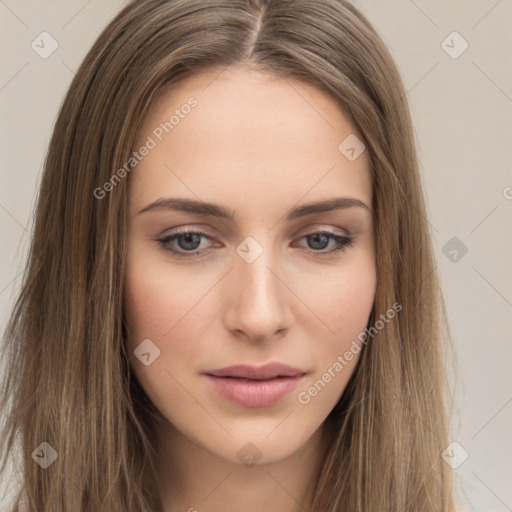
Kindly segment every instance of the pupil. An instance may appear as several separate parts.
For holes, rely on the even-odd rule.
[[[183,249],[192,250],[196,249],[200,242],[200,239],[197,233],[188,233],[183,235],[179,238],[186,240],[184,244],[179,243],[180,247]],[[190,244],[190,242],[194,246],[192,247],[186,245]]]
[[[324,249],[326,245],[327,242],[328,244],[328,238],[326,235],[322,234],[313,234],[315,235],[311,235],[311,237],[313,240],[313,246],[315,246],[319,240],[319,239],[323,239],[324,243],[321,243],[319,244],[323,246],[321,247],[317,246],[311,248],[318,249]]]

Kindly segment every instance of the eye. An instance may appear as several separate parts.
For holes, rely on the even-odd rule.
[[[327,231],[317,231],[319,232],[310,233],[300,238],[308,239],[309,245],[313,247],[314,251],[309,251],[316,257],[321,257],[335,253],[339,251],[345,251],[354,244],[355,237],[353,236],[340,235]],[[319,252],[319,250],[324,249],[332,240],[334,243],[334,247],[326,251]]]
[[[183,231],[169,235],[157,240],[157,241],[162,248],[169,251],[174,255],[181,257],[187,257],[202,254],[205,250],[196,250],[199,246],[202,238],[212,239],[205,233],[200,231],[189,231],[183,230]],[[178,244],[182,250],[175,250],[170,244],[176,240],[180,240]]]
[[[191,257],[200,255],[206,252],[207,249],[198,250],[202,238],[213,240],[208,234],[201,231],[196,231],[184,230],[179,232],[171,234],[156,240],[162,248],[179,257]],[[313,247],[305,250],[316,257],[321,257],[332,254],[341,250],[346,250],[353,245],[355,236],[343,236],[327,231],[318,231],[303,236],[299,240],[304,239],[308,239],[309,245]],[[327,251],[322,251],[332,240],[334,243],[334,247]],[[171,247],[177,240],[178,249]]]

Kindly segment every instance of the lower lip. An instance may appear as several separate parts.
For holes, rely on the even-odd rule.
[[[264,380],[253,380],[229,377],[219,377],[206,375],[218,393],[239,405],[250,408],[257,408],[268,407],[278,402],[298,386],[304,375],[300,375],[295,377],[280,377]]]

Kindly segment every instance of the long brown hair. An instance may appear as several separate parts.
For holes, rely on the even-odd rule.
[[[384,43],[364,16],[347,0],[132,0],[98,37],[76,74],[61,107],[50,143],[38,198],[34,229],[22,288],[6,329],[2,356],[6,367],[0,398],[8,420],[2,432],[2,470],[15,447],[19,445],[23,488],[32,509],[41,512],[95,511],[126,512],[161,511],[161,505],[153,486],[155,448],[151,443],[154,408],[130,371],[123,307],[124,246],[127,233],[127,175],[99,200],[96,193],[129,158],[144,116],[163,88],[207,67],[243,64],[315,85],[339,100],[363,139],[371,161],[378,283],[370,326],[396,302],[402,306],[400,313],[365,346],[347,389],[327,420],[333,442],[323,463],[310,510],[317,512],[453,511],[452,474],[440,455],[448,443],[446,358],[449,354],[450,335],[436,270],[406,93],[396,66]],[[58,457],[45,469],[34,462],[33,451],[47,449],[53,447]]]

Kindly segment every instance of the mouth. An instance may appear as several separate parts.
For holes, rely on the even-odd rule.
[[[297,387],[307,374],[302,370],[278,363],[273,363],[258,367],[243,365],[238,365],[205,372],[205,376],[219,395],[243,407],[252,408],[268,407],[277,403]]]

